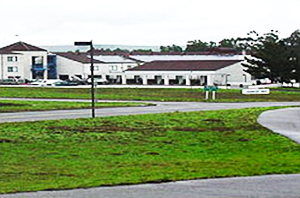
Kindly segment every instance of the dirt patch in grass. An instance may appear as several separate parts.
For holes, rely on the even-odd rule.
[[[148,152],[145,154],[150,155],[159,155],[159,153],[157,152]]]
[[[15,143],[15,141],[10,139],[4,138],[0,138],[0,143]]]
[[[237,140],[241,142],[247,142],[251,140],[246,138],[245,138],[241,138]]]
[[[171,129],[176,131],[191,132],[204,132],[208,130],[203,128],[199,128],[185,127],[175,127]]]
[[[227,127],[223,127],[222,126],[218,127],[214,127],[210,129],[211,131],[222,132],[232,132],[233,131],[232,128]]]
[[[220,126],[220,127],[204,128],[200,128],[184,127],[176,127],[172,128],[172,130],[186,132],[205,132],[209,131],[222,132],[232,132],[232,129],[228,127],[224,127]]]
[[[221,123],[223,123],[223,121],[219,119],[209,118],[211,119],[206,119],[202,121],[210,122]]]
[[[43,172],[40,172],[36,173],[31,173],[31,175],[42,176],[49,176],[53,175],[51,176],[67,177],[72,177],[76,176],[75,174],[67,173],[68,174],[58,173],[51,173]]]
[[[24,106],[28,106],[25,104],[21,104],[9,103],[5,103],[1,102],[0,105],[0,107],[11,107],[16,106],[14,107]]]
[[[124,132],[139,132],[144,134],[149,133],[151,133],[159,131],[166,131],[163,128],[155,126],[143,126],[143,125],[135,127],[119,126],[117,124],[109,123],[105,123],[104,125],[100,126],[89,126],[91,127],[85,126],[74,127],[66,126],[51,126],[47,127],[51,132],[52,133],[62,133],[66,131],[77,133],[105,133]]]
[[[50,126],[52,127],[48,127],[48,129],[52,130],[52,133],[61,133],[65,131],[80,133],[91,133],[89,132],[98,133],[110,133],[118,131],[132,132],[136,130],[136,129],[129,127],[110,126],[104,126],[86,127],[78,127],[60,126]]]

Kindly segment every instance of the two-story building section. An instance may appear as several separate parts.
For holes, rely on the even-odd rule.
[[[18,42],[2,48],[0,48],[0,79],[6,79],[11,78],[32,80],[35,79],[57,79],[56,64],[56,57],[52,55],[48,55],[47,50],[25,43],[26,42]]]

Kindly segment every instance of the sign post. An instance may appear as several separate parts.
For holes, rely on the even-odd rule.
[[[210,87],[205,86],[204,88],[205,94],[205,100],[208,100],[209,99],[209,95]]]
[[[215,100],[216,96],[216,92],[218,89],[218,87],[214,86],[206,86],[204,87],[205,95],[205,100],[208,100],[209,98],[209,92],[212,92],[212,100]]]

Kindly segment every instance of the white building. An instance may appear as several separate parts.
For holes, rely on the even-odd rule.
[[[131,81],[142,84],[175,85],[228,85],[226,84],[235,85],[247,85],[251,84],[251,75],[243,71],[242,60],[223,60],[219,58],[219,60],[175,60],[153,61],[132,69],[126,70],[123,79],[123,84],[128,84],[127,80]]]
[[[138,66],[138,62],[134,60],[120,56],[114,55],[115,56],[109,55],[95,55],[94,58],[94,77],[97,78],[106,79],[113,83],[121,83],[122,76],[125,70]],[[68,79],[74,76],[78,77],[82,79],[87,79],[91,77],[91,73],[90,69],[91,61],[90,57],[88,53],[78,53],[68,52],[66,53],[56,53],[57,57],[58,73],[60,79]]]
[[[110,83],[125,84],[142,84],[146,85],[150,84],[165,85],[214,85],[212,84],[221,85],[241,85],[239,84],[247,85],[251,84],[251,75],[243,71],[245,69],[241,64],[245,57],[240,55],[234,56],[200,55],[131,55],[127,56],[117,55],[94,55],[94,72],[95,78],[107,79]],[[57,53],[57,59],[59,78],[62,79],[67,79],[73,76],[76,76],[82,79],[90,78],[90,57],[88,53],[76,53],[70,52],[68,53]]]
[[[33,46],[23,42],[18,42],[5,47],[0,48],[0,78],[3,79],[13,78],[22,79],[27,79],[46,78],[48,77],[47,66],[47,51],[43,49]]]
[[[120,84],[133,84],[184,85],[229,85],[251,84],[251,75],[243,71],[245,69],[241,64],[245,57],[241,55],[231,55],[227,56],[213,55],[134,55],[127,54],[111,55],[95,54],[94,59],[94,77],[107,80],[109,83]],[[58,78],[64,80],[75,78],[79,78],[85,80],[91,77],[91,69],[90,71],[91,59],[89,53],[63,52],[50,54],[45,50],[28,44],[23,42],[18,42],[0,49],[0,78],[5,79],[9,78],[26,79],[30,80],[35,79],[54,79]]]

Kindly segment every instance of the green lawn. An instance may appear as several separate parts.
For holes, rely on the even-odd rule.
[[[256,119],[260,113],[271,108],[253,108],[249,109],[230,110],[184,113],[173,113],[149,115],[123,116],[89,119],[64,120],[0,124],[0,149],[1,153],[0,186],[1,193],[6,193],[55,189],[66,189],[113,185],[130,184],[206,178],[292,173],[300,173],[300,146],[288,139],[273,133],[256,123]]]
[[[204,91],[201,89],[169,89],[162,88],[158,89],[144,88],[98,88],[96,92],[96,98],[100,99],[123,100],[137,100],[160,101],[204,101]],[[0,87],[0,93],[1,97],[14,97],[37,98],[78,98],[85,99],[90,98],[90,89],[76,88],[62,88],[20,87]],[[243,95],[240,90],[219,90],[217,93],[217,100],[214,102],[236,102],[273,101],[299,101],[300,97],[299,90],[296,89],[289,92],[283,91],[273,91],[268,95]]]
[[[76,109],[91,108],[91,103],[89,102],[68,102],[46,101],[25,101],[7,100],[4,100],[0,101],[0,113],[9,112],[31,111],[36,111],[53,110],[72,109]],[[151,104],[140,103],[120,102],[98,102],[100,103],[95,103],[95,107],[98,108],[120,107],[130,107],[134,106],[151,105]]]

